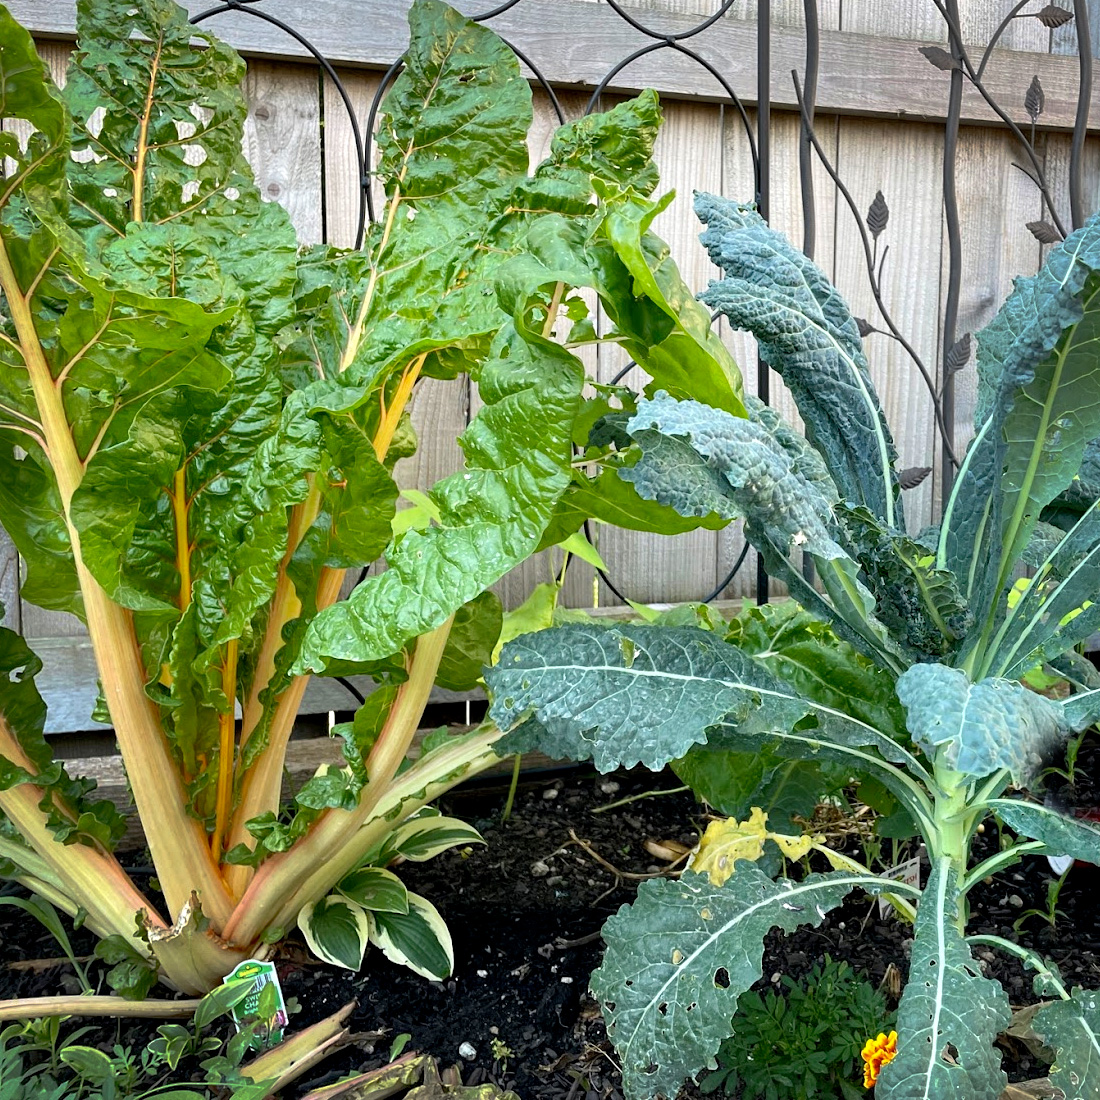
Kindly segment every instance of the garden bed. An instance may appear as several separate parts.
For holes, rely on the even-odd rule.
[[[507,788],[499,783],[459,789],[447,801],[447,809],[479,826],[488,844],[401,868],[407,886],[433,899],[447,919],[455,941],[456,972],[446,983],[431,983],[391,964],[372,948],[361,976],[314,963],[294,945],[280,959],[284,990],[302,1005],[293,1028],[320,1019],[354,998],[353,1032],[385,1034],[360,1040],[312,1071],[299,1086],[301,1093],[355,1071],[384,1064],[396,1036],[410,1035],[407,1048],[433,1054],[444,1067],[457,1064],[466,1083],[497,1082],[528,1098],[618,1098],[618,1074],[596,1005],[586,993],[588,976],[601,957],[599,930],[607,916],[632,898],[639,878],[668,866],[646,843],[691,845],[704,812],[687,791],[644,798],[597,813],[608,802],[676,786],[676,777],[639,771],[605,776],[579,769],[529,778],[521,788],[511,820],[499,822]],[[893,963],[904,980],[910,931],[894,919],[880,919],[876,903],[856,894],[818,928],[768,938],[761,986],[779,985],[781,975],[804,976],[823,953],[848,961],[877,985],[892,986],[886,970]],[[1100,936],[1094,912],[1100,869],[1080,864],[1072,870],[1058,899],[1059,916],[1053,929],[1037,916],[1025,922],[1019,939],[1059,963],[1068,984],[1097,985],[1100,980]],[[0,909],[0,946],[7,961],[0,974],[0,996],[45,995],[73,987],[65,968],[28,968],[25,962],[57,955],[56,945],[19,911]],[[1045,909],[1051,873],[1045,860],[1033,858],[975,889],[972,930],[1014,937],[1012,924],[1028,908]],[[1030,980],[1015,962],[978,950],[984,966],[1005,985],[1014,1006],[1031,1001]],[[156,1032],[155,1020],[100,1023],[87,1041],[142,1045]],[[1006,1050],[1006,1066],[1013,1081],[1041,1077],[1046,1069],[1021,1044]],[[1094,775],[1098,754],[1086,744],[1079,767]],[[849,830],[848,849],[861,855],[858,833]],[[78,951],[91,951],[91,938],[81,935],[74,942]],[[990,850],[997,840],[991,828],[979,841]]]

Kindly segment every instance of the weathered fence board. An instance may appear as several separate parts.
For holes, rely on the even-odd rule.
[[[865,1],[845,7],[842,30],[822,24],[821,76],[818,101],[822,112],[944,119],[946,75],[928,64],[905,37],[923,37],[922,28],[935,42],[945,38],[931,5]],[[592,88],[614,64],[646,43],[646,38],[606,7],[583,0],[527,0],[493,19],[492,27],[534,60],[552,84]],[[407,38],[404,16],[412,0],[375,0],[366,16],[361,6],[341,0],[274,0],[269,10],[300,30],[330,61],[384,69],[402,52]],[[631,92],[652,84],[670,96],[721,99],[725,94],[711,75],[677,51],[661,50],[658,56],[628,67],[614,80],[614,89]],[[755,24],[725,17],[691,43],[718,66],[740,96],[747,101],[756,100]],[[310,59],[307,49],[267,22],[231,11],[211,22],[211,27],[245,53],[257,57]],[[1047,95],[1046,126],[1072,128],[1076,103],[1077,65],[1073,58],[1037,53],[1028,55],[1026,65],[1040,76]],[[789,72],[803,67],[805,46],[802,28],[776,25],[772,37],[772,97],[776,107],[795,108]],[[71,38],[75,24],[72,0],[20,0],[15,13],[42,34]],[[1016,89],[1015,75],[1024,60],[1003,50],[1006,60],[991,65],[989,87],[994,96],[1008,102]],[[996,122],[995,116],[975,91],[964,94],[963,119],[968,122]],[[673,34],[689,30],[699,22],[698,12],[662,11],[661,30]],[[482,0],[458,0],[456,7],[471,13],[484,10]],[[976,13],[995,7],[986,0],[969,0],[965,10]],[[196,13],[210,8],[209,0],[187,0],[186,7]],[[912,26],[904,15],[918,10],[920,22]],[[875,32],[856,33],[869,24]]]

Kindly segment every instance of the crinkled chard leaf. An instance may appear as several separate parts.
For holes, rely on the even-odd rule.
[[[932,1097],[959,1100],[997,1100],[1008,1078],[1000,1068],[1000,1055],[993,1043],[1011,1017],[1007,998],[1000,984],[983,976],[957,926],[958,898],[957,874],[945,859],[936,862],[918,909],[908,981],[899,1006],[897,1029],[899,1038],[897,1057],[881,1070],[875,1093],[891,1100],[927,1100]]]
[[[321,613],[310,626],[299,661],[300,669],[322,670],[327,657],[358,661],[381,659],[446,620],[453,611],[476,596],[534,551],[569,480],[571,426],[581,400],[584,372],[579,360],[560,346],[506,326],[496,344],[496,356],[483,366],[478,381],[485,406],[461,438],[466,455],[465,469],[439,483],[429,494],[440,511],[440,525],[404,532],[387,552],[388,570],[363,582],[347,600]]]
[[[608,1021],[608,1032],[622,1061],[624,1092],[629,1100],[676,1095],[684,1080],[710,1066],[720,1045],[730,1034],[738,997],[760,977],[764,938],[773,927],[789,932],[804,924],[817,924],[862,881],[850,874],[811,875],[798,884],[784,878],[775,883],[752,864],[742,860],[723,886],[714,886],[706,875],[686,872],[679,881],[655,880],[642,883],[635,903],[624,906],[604,925],[603,936],[608,948],[602,965],[592,976],[592,988]]]
[[[757,339],[763,359],[784,378],[806,425],[807,437],[823,456],[843,500],[865,506],[888,526],[903,529],[900,493],[894,469],[896,451],[870,379],[858,327],[839,294],[817,268],[751,208],[701,192],[696,195],[696,211],[707,227],[701,237],[714,262],[726,272],[726,278],[713,283],[700,297],[708,305],[723,311],[735,328],[749,330]]]
[[[1100,1093],[1100,991],[1074,988],[1069,1000],[1057,1000],[1041,1008],[1032,1021],[1034,1029],[1047,1046],[1056,1050],[1056,1057],[1049,1074],[1052,1085],[1059,1089],[1066,1100],[1086,1100]]]
[[[916,743],[932,757],[943,746],[947,763],[954,769],[977,779],[1006,768],[1017,786],[1025,786],[1043,766],[1045,755],[1069,734],[1061,706],[1012,681],[992,677],[973,684],[964,671],[937,664],[918,664],[909,669],[898,678],[897,693],[906,710],[908,727]]]

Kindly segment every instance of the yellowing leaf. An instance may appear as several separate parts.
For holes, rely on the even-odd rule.
[[[787,859],[801,859],[813,847],[813,838],[809,836],[793,836],[770,832],[767,828],[767,815],[758,807],[754,807],[747,821],[739,822],[734,818],[712,822],[708,827],[690,863],[691,869],[699,873],[707,873],[713,886],[720,886],[728,880],[738,859],[758,860],[763,853],[765,840],[772,840],[778,845]]]

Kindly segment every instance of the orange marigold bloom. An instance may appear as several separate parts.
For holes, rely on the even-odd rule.
[[[897,1031],[891,1031],[888,1036],[882,1032],[876,1037],[868,1040],[862,1049],[862,1057],[864,1061],[864,1087],[869,1089],[874,1085],[883,1066],[889,1063],[895,1058],[897,1051]]]

